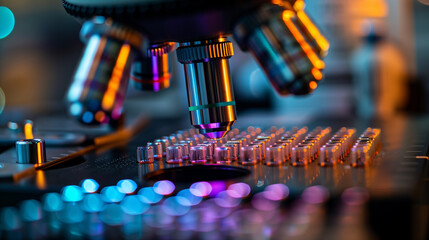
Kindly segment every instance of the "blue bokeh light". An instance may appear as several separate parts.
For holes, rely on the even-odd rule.
[[[41,207],[39,202],[35,200],[25,200],[27,201],[23,201],[20,208],[22,218],[27,221],[36,221],[41,219],[42,217],[42,212]]]
[[[0,39],[2,39],[8,36],[12,31],[15,25],[15,18],[13,13],[9,8],[2,6],[0,6]]]
[[[105,202],[110,203],[114,203],[122,201],[123,197],[124,199],[125,194],[119,191],[117,186],[109,186],[104,188],[103,188],[101,192],[102,198]]]
[[[118,189],[121,193],[130,194],[134,192],[137,188],[137,184],[133,180],[129,179],[123,179],[125,180],[120,180],[117,184]]]
[[[82,209],[87,212],[99,212],[103,209],[104,203],[100,195],[101,194],[94,193],[96,194],[90,194],[85,196],[82,202]]]
[[[131,215],[138,215],[142,214],[147,211],[150,207],[150,205],[139,200],[139,197],[135,195],[130,195],[132,196],[126,196],[120,205],[123,211],[128,214]]]
[[[65,187],[64,187],[62,191],[62,200],[66,202],[77,202],[82,200],[83,198],[83,192],[81,187],[74,185],[70,185]]]
[[[2,229],[7,230],[15,230],[20,228],[22,224],[17,210],[13,207],[6,207],[1,210],[0,217],[0,222]]]
[[[193,206],[198,204],[202,201],[202,197],[196,196],[194,194],[193,195],[189,189],[186,189],[182,190],[176,195],[184,198],[189,201],[185,201],[181,202],[183,204],[181,205]],[[189,204],[189,205],[186,204],[190,203]]]
[[[155,192],[153,188],[151,187],[146,187],[139,190],[138,194],[140,201],[150,204],[155,204],[159,202],[163,197],[163,196]]]
[[[86,123],[90,123],[93,121],[93,117],[94,119],[93,113],[89,112],[91,111],[86,111],[82,116],[82,121]]]
[[[62,210],[64,205],[62,200],[61,199],[61,195],[57,193],[48,193],[44,195],[42,200],[43,204],[43,209],[48,212],[57,212],[61,210]]]
[[[64,208],[57,214],[59,220],[65,223],[70,224],[78,223],[83,221],[85,216],[84,213],[78,204],[66,204]]]
[[[169,198],[164,201],[162,205],[162,209],[167,215],[174,216],[181,216],[187,213],[190,209],[189,205],[190,205],[189,201],[185,198],[179,196],[175,196]]]
[[[105,206],[100,214],[100,218],[105,224],[114,226],[116,225],[120,225],[123,221],[124,219],[123,212],[120,206],[116,204],[110,204]]]
[[[85,193],[92,193],[97,192],[98,188],[99,188],[99,184],[93,179],[87,179],[83,180],[81,185]]]

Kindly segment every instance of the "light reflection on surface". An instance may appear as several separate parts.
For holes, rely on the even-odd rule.
[[[94,179],[85,179],[84,181],[83,179],[81,186],[83,189],[85,193],[94,193],[98,191],[99,185]]]
[[[103,188],[101,192],[102,198],[105,202],[110,203],[120,202],[124,198],[125,194],[119,191],[117,186],[111,186]]]
[[[151,204],[155,204],[159,202],[163,197],[162,195],[155,192],[153,188],[154,187],[147,187],[143,188],[138,191],[139,200],[145,203]]]
[[[209,196],[212,190],[212,186],[207,182],[196,182],[198,183],[193,183],[190,187],[190,192],[194,195],[200,197],[204,197]]]
[[[71,185],[64,187],[62,191],[62,200],[66,202],[77,202],[82,200],[83,198],[83,192],[81,188],[79,186],[75,185]]]
[[[157,181],[153,186],[153,188],[155,192],[161,195],[170,195],[175,190],[175,186],[174,183],[168,180]]]
[[[123,193],[127,194],[131,194],[132,193],[137,189],[137,185],[133,180],[129,179],[123,179],[125,180],[120,180],[117,184],[118,190]]]

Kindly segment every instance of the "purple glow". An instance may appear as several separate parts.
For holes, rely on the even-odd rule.
[[[226,208],[231,208],[236,207],[240,204],[241,200],[242,199],[230,197],[230,195],[232,191],[230,190],[225,190],[227,191],[223,191],[218,194],[215,199],[215,202],[218,206]]]
[[[189,189],[192,194],[199,197],[207,197],[212,191],[212,186],[207,182],[196,182],[198,183],[193,183],[190,187],[190,189]]]
[[[202,129],[207,129],[218,128],[220,127],[220,123],[210,123],[208,124],[202,124],[198,126]]]
[[[355,206],[364,204],[369,198],[369,194],[367,190],[363,188],[358,187],[354,187],[352,188],[346,189],[341,196],[344,203],[348,205]]]
[[[312,204],[318,204],[322,203],[328,199],[329,197],[329,191],[325,188],[321,186],[313,186],[306,189],[305,190],[302,195],[302,199],[306,202]]]
[[[218,132],[214,132],[204,133],[204,137],[205,136],[212,139],[216,139],[224,137],[226,135],[226,131],[216,131]]]
[[[159,76],[158,62],[157,58],[159,57],[156,56],[152,56],[152,68],[153,80],[158,80]]]
[[[234,183],[236,184],[231,184],[228,188],[228,195],[229,193],[231,197],[236,198],[246,198],[250,193],[251,189],[249,185],[245,183]]]
[[[170,195],[175,189],[175,185],[171,181],[165,180],[164,180],[156,182],[153,186],[153,188],[155,192],[161,195]]]
[[[279,202],[277,201],[273,201],[265,197],[264,191],[260,193],[258,193],[253,196],[251,203],[254,208],[263,211],[271,211],[279,207]]]
[[[264,191],[263,193],[266,198],[275,201],[279,201],[285,199],[289,196],[289,189],[286,185],[282,184],[272,184],[274,185],[267,186]]]
[[[220,192],[224,191],[226,187],[225,188],[225,183],[221,181],[213,181],[215,182],[210,182],[210,184],[212,188],[212,190],[209,195],[211,197],[216,197]]]

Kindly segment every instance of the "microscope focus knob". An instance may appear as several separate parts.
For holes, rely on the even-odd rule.
[[[25,140],[20,140],[16,142],[17,162],[17,163],[24,164],[41,164],[46,162],[46,156],[45,143],[43,139],[23,139]]]

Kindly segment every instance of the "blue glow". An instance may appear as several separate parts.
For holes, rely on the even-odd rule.
[[[61,199],[61,195],[57,193],[49,193],[44,195],[42,200],[43,204],[43,208],[45,211],[52,212],[56,212],[62,210],[64,205],[63,206],[63,202]]]
[[[176,197],[171,197],[165,200],[162,205],[162,209],[167,215],[174,216],[181,216],[187,213],[190,209],[189,205],[190,205],[189,201],[188,200],[184,198],[179,196],[174,196]]]
[[[99,184],[93,179],[85,179],[82,183],[81,185],[84,191],[84,192],[89,193],[93,193],[97,191],[99,187]]]
[[[78,186],[74,185],[70,185],[65,187],[62,189],[62,200],[66,202],[77,202],[82,200],[83,198],[83,193],[82,189]]]
[[[91,123],[93,121],[93,117],[94,117],[92,113],[88,111],[86,111],[82,116],[82,121],[86,123]]]
[[[71,104],[71,105],[69,109],[70,113],[72,116],[76,116],[80,115],[80,112],[81,114],[83,108],[81,103],[75,103]]]
[[[27,221],[36,221],[41,219],[42,218],[42,214],[41,207],[39,202],[35,200],[25,200],[27,201],[23,201],[20,208],[22,218]]]
[[[103,200],[108,203],[112,203],[119,202],[124,198],[125,194],[119,191],[117,186],[110,186],[102,189],[101,193],[102,197]]]
[[[106,206],[100,214],[100,218],[105,224],[112,225],[120,225],[123,221],[123,212],[120,206],[116,204],[108,204],[110,205],[106,205]]]
[[[173,182],[167,180],[163,180],[161,181],[156,182],[153,186],[154,191],[159,194],[164,195],[169,195],[174,192],[175,186]]]
[[[139,200],[139,197],[135,195],[130,195],[132,196],[126,196],[120,205],[123,211],[128,214],[131,215],[138,215],[142,214],[147,211],[150,207],[150,205]]]
[[[100,212],[102,209],[104,205],[104,203],[100,195],[100,194],[95,193],[93,194],[89,194],[85,196],[82,202],[82,209],[87,212]]]
[[[1,210],[0,217],[0,222],[2,229],[7,230],[13,230],[18,229],[21,227],[22,223],[19,216],[18,211],[13,207],[6,207]]]
[[[194,194],[193,195],[189,189],[185,189],[181,191],[176,195],[182,197],[188,201],[179,202],[183,205],[188,206],[193,206],[198,204],[202,201],[202,197],[196,196]],[[188,204],[190,205],[185,205]]]
[[[139,190],[138,194],[140,201],[150,204],[155,204],[159,202],[163,197],[163,196],[155,192],[153,188],[151,187],[146,187]]]
[[[0,8],[0,39],[2,39],[8,36],[12,31],[15,25],[15,20],[14,15],[11,10],[6,7],[2,6]]]
[[[3,111],[5,106],[6,100],[6,96],[3,90],[0,87],[0,115]],[[1,165],[0,167],[1,169]]]
[[[83,212],[78,204],[66,204],[62,211],[60,211],[57,215],[60,221],[70,224],[82,222],[83,221],[85,216]]]
[[[118,189],[121,193],[130,194],[134,192],[137,188],[137,185],[133,180],[129,179],[123,179],[125,180],[120,180],[117,184]]]
[[[93,35],[89,40],[86,47],[81,61],[75,75],[73,84],[72,84],[68,93],[68,100],[72,102],[79,100],[79,99],[84,88],[84,84],[86,80],[90,70],[93,64],[92,64],[97,52],[97,47],[100,42],[101,37],[97,35]]]

